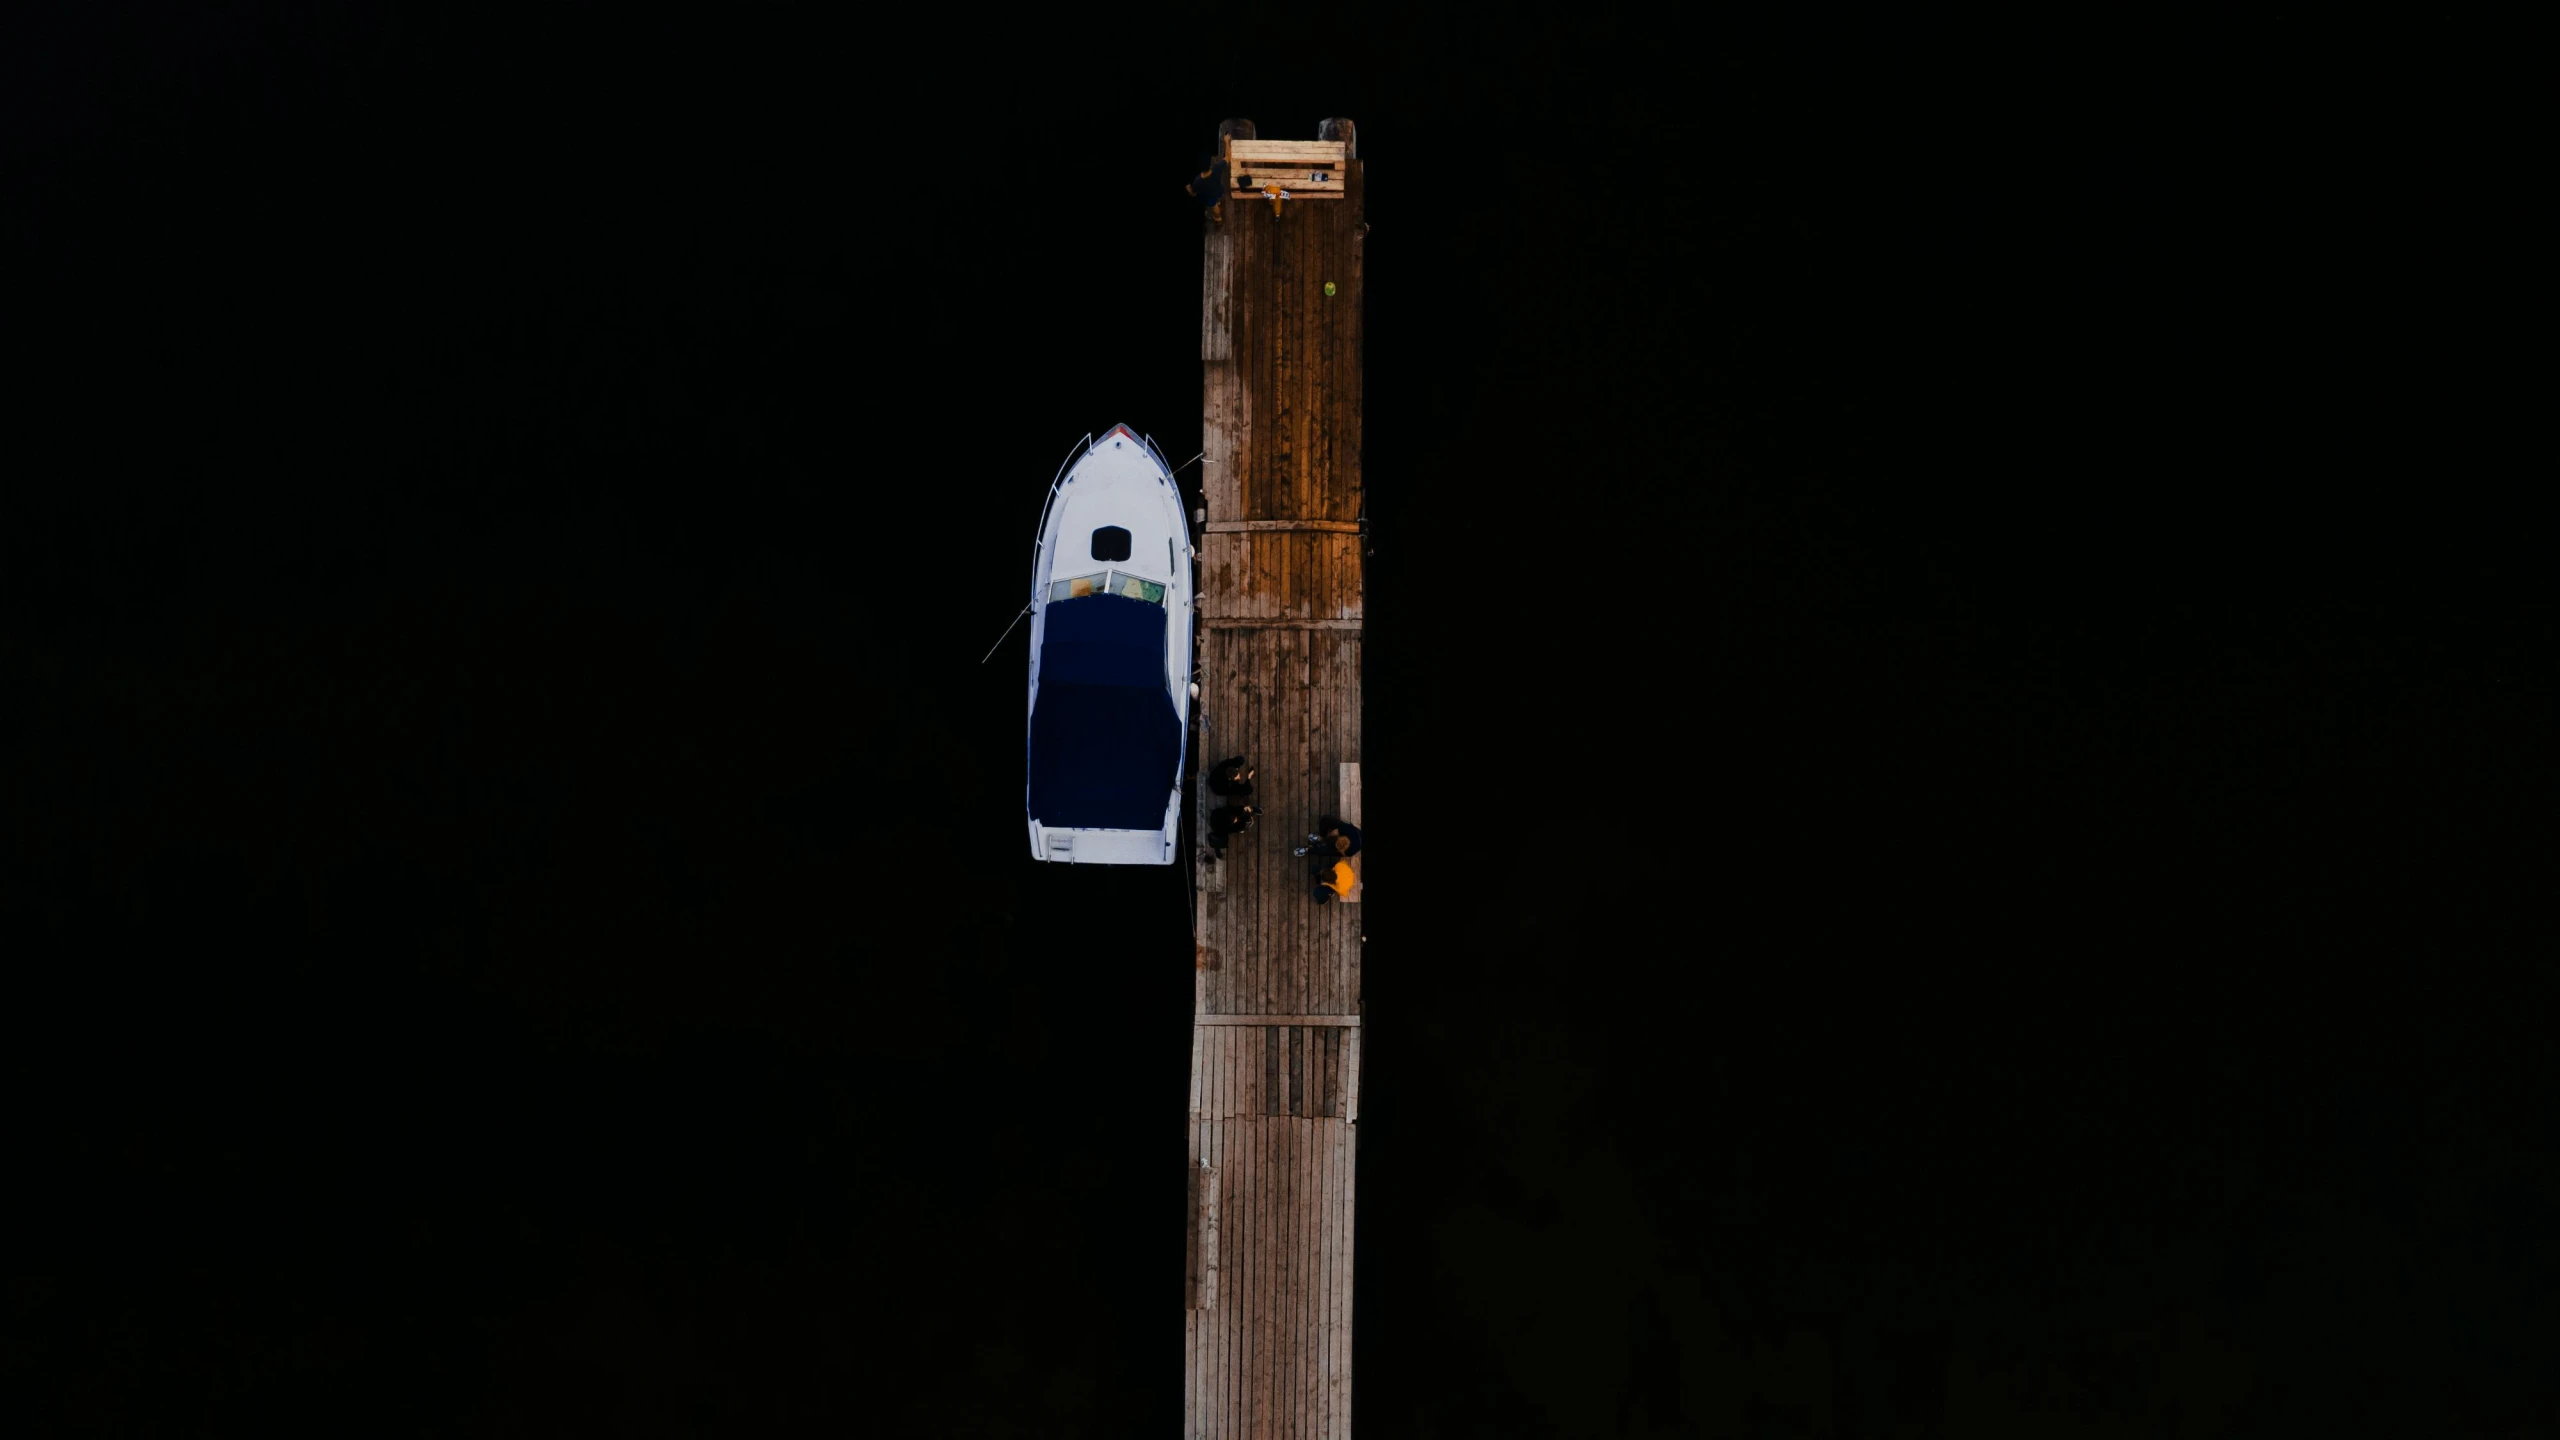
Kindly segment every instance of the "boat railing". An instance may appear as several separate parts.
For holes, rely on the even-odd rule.
[[[1174,489],[1178,508],[1183,505],[1181,487],[1176,471],[1152,436],[1148,435],[1144,439],[1144,443],[1149,452],[1154,455],[1163,471],[1168,484]],[[1195,543],[1197,539],[1191,532],[1188,520],[1182,522],[1183,543],[1187,552]],[[1195,581],[1197,576],[1185,575],[1186,581]]]
[[[1049,514],[1057,498],[1060,485],[1067,471],[1080,456],[1092,449],[1093,435],[1088,433],[1070,452],[1059,468],[1049,487],[1035,534],[1035,548],[1031,592],[1035,604],[1041,592],[1040,578],[1042,551],[1045,543]]]

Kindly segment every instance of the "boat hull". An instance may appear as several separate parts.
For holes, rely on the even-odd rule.
[[[1026,834],[1033,858],[1044,863],[1170,865],[1177,859],[1193,636],[1194,556],[1179,490],[1159,451],[1124,425],[1081,447],[1053,483],[1043,516],[1033,575],[1031,656],[1026,714]]]

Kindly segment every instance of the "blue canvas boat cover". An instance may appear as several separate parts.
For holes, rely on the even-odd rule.
[[[1030,817],[1049,827],[1155,830],[1161,828],[1181,763],[1181,725],[1169,694],[1166,656],[1167,612],[1161,605],[1108,594],[1052,602],[1046,609],[1036,698],[1029,735],[1028,800]]]

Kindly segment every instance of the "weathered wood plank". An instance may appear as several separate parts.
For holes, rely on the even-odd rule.
[[[1221,1388],[1224,1373],[1223,1350],[1228,1329],[1220,1286],[1220,1260],[1215,1243],[1204,1236],[1203,1277],[1203,1337],[1198,1357],[1203,1370],[1196,1387],[1201,1395],[1202,1433],[1210,1435],[1224,1434],[1226,1409]],[[1209,1079],[1204,1086],[1204,1102],[1210,1108],[1201,1133],[1203,1157],[1212,1173],[1223,1165],[1224,1123],[1216,1118],[1225,1098],[1225,1042],[1213,1035],[1207,1045],[1213,1053],[1207,1060]]]
[[[1362,1023],[1362,1017],[1355,1014],[1335,1015],[1309,1013],[1235,1014],[1204,1013],[1195,1016],[1195,1025],[1201,1027],[1228,1028],[1282,1026],[1356,1027]]]
[[[1354,302],[1336,309],[1336,321],[1342,330],[1345,368],[1351,372],[1337,392],[1336,432],[1340,439],[1340,465],[1334,477],[1338,503],[1348,503],[1351,514],[1358,514],[1363,484],[1363,385],[1365,369],[1361,358],[1366,315],[1357,298],[1365,293],[1365,169],[1355,162],[1350,168],[1350,182],[1340,220],[1350,254],[1351,284],[1343,290]]]
[[[1251,303],[1251,275],[1259,265],[1263,239],[1257,219],[1260,207],[1240,206],[1230,210],[1229,223],[1236,233],[1236,248],[1229,272],[1228,304],[1233,335],[1234,405],[1230,420],[1237,475],[1236,491],[1240,505],[1252,473],[1252,413],[1261,345],[1257,317]],[[1229,518],[1244,514],[1240,507]]]
[[[1242,1322],[1248,1296],[1249,1266],[1239,1265],[1239,1259],[1249,1254],[1249,1248],[1229,1238],[1239,1217],[1250,1219],[1249,1192],[1241,1182],[1250,1172],[1246,1133],[1238,1123],[1242,1115],[1243,1047],[1230,1043],[1226,1060],[1228,1090],[1223,1100],[1227,1118],[1222,1127],[1220,1150],[1222,1173],[1229,1177],[1221,1182],[1222,1211],[1219,1279],[1222,1296],[1220,1383],[1223,1428],[1230,1434],[1241,1433],[1244,1415],[1245,1333]]]
[[[1239,1046],[1235,1057],[1233,1106],[1237,1115],[1228,1122],[1225,1148],[1227,1181],[1222,1188],[1221,1285],[1227,1289],[1226,1319],[1229,1335],[1226,1347],[1228,1431],[1240,1434],[1247,1429],[1251,1335],[1247,1324],[1253,1292],[1253,1208],[1251,1128],[1243,1123],[1243,1086],[1247,1072]]]
[[[1192,1323],[1187,1339],[1186,1405],[1189,1413],[1186,1434],[1194,1437],[1214,1434],[1213,1373],[1212,1364],[1217,1327],[1214,1303],[1205,1294],[1206,1277],[1203,1273],[1204,1301],[1189,1317]]]
[[[1324,257],[1332,226],[1320,223],[1315,225],[1294,283],[1308,292],[1305,301],[1293,306],[1297,345],[1293,353],[1296,389],[1300,397],[1296,438],[1298,447],[1297,516],[1314,516],[1322,513],[1320,460],[1322,456],[1325,382],[1324,318],[1315,300],[1330,268]]]
[[[1294,1418],[1303,1384],[1304,1364],[1299,1334],[1303,1263],[1302,1214],[1306,1199],[1300,1162],[1299,1123],[1292,1111],[1274,1123],[1284,1154],[1283,1174],[1289,1197],[1285,1211],[1281,1251],[1283,1276],[1278,1317],[1283,1338],[1279,1351],[1284,1373],[1284,1385],[1275,1416],[1275,1431],[1287,1440],[1295,1434]]]
[[[1345,1123],[1356,1124],[1358,1117],[1358,1107],[1360,1087],[1360,1032],[1354,1028],[1345,1035],[1346,1054],[1345,1063]]]
[[[1327,1229],[1323,1258],[1327,1279],[1325,1302],[1327,1331],[1323,1400],[1326,1419],[1324,1434],[1329,1437],[1342,1433],[1341,1378],[1344,1372],[1343,1338],[1341,1212],[1343,1126],[1338,1122],[1327,1122],[1325,1152],[1327,1199]]]
[[[1271,853],[1268,846],[1257,846],[1255,860],[1254,964],[1251,987],[1237,1008],[1265,1015],[1280,1008],[1270,1003],[1269,984],[1275,958],[1273,925],[1276,915],[1272,885]],[[1275,757],[1270,768],[1272,805],[1285,798],[1287,769],[1275,729],[1272,708],[1275,699],[1268,681],[1268,663],[1263,657],[1265,647],[1258,643],[1240,647],[1249,658],[1257,754]]]
[[[1342,697],[1334,693],[1334,651],[1341,646],[1341,635],[1310,633],[1301,683],[1307,685],[1306,752],[1308,763],[1308,804],[1289,831],[1296,847],[1321,816],[1334,769],[1334,710],[1340,710]],[[1306,1005],[1317,1012],[1341,1012],[1325,979],[1335,967],[1329,937],[1334,931],[1334,906],[1310,903],[1303,912],[1306,917]],[[1298,861],[1301,870],[1308,868],[1308,861]]]
[[[1331,1160],[1333,1122],[1318,1119],[1311,1134],[1317,1202],[1311,1248],[1311,1324],[1313,1329],[1310,1373],[1310,1435],[1320,1437],[1331,1435],[1329,1396],[1331,1369],[1332,1322],[1330,1304],[1333,1285],[1331,1254],[1334,1231],[1334,1178]]]
[[[1337,1123],[1333,1128],[1335,1173],[1332,1183],[1335,1224],[1335,1292],[1330,1302],[1335,1323],[1335,1359],[1331,1381],[1335,1435],[1346,1436],[1350,1433],[1349,1389],[1352,1372],[1351,1338],[1355,1329],[1347,1297],[1352,1261],[1346,1226],[1348,1219],[1348,1168],[1352,1138],[1348,1125]]]
[[[1288,1094],[1285,1113],[1293,1116],[1301,1113],[1305,1083],[1303,1042],[1304,1032],[1300,1026],[1276,1027],[1286,1036],[1288,1080]]]
[[[1305,1121],[1293,1113],[1281,1123],[1287,1139],[1292,1202],[1288,1219],[1288,1278],[1286,1301],[1290,1379],[1286,1404],[1283,1410],[1284,1434],[1293,1438],[1304,1435],[1301,1420],[1308,1368],[1304,1332],[1307,1261],[1307,1217],[1313,1200],[1306,1170]]]
[[[1338,1032],[1334,1027],[1306,1027],[1309,1057],[1307,1103],[1303,1113],[1312,1117],[1326,1114],[1327,1096],[1327,1057],[1332,1039]]]
[[[1348,199],[1348,176],[1340,166],[1311,165],[1303,162],[1255,162],[1230,167],[1230,198],[1269,200],[1268,186],[1276,186],[1288,192],[1282,203],[1299,199]],[[1286,216],[1277,217],[1285,224]]]
[[[1242,194],[1250,197],[1261,192],[1264,185],[1276,184],[1303,194],[1326,194],[1347,199],[1349,177],[1347,168],[1338,163],[1299,157],[1252,158],[1229,164],[1231,195]]]
[[[1294,845],[1300,844],[1320,817],[1330,781],[1337,711],[1342,699],[1334,690],[1335,670],[1333,658],[1340,646],[1340,635],[1332,633],[1310,633],[1305,679],[1310,699],[1306,747],[1310,777],[1308,806],[1291,827]],[[1330,979],[1333,963],[1329,938],[1336,924],[1332,906],[1310,903],[1304,912],[1308,931],[1305,944],[1308,1008],[1323,1013],[1348,1013],[1333,1000]],[[1300,861],[1303,870],[1317,857]]]
[[[1205,526],[1205,532],[1212,534],[1271,532],[1275,533],[1296,532],[1358,533],[1360,521],[1313,518],[1258,520],[1228,520],[1212,521]]]
[[[1338,173],[1319,177],[1307,168],[1258,167],[1232,171],[1230,198],[1247,200],[1260,199],[1268,203],[1271,198],[1269,187],[1277,187],[1285,192],[1280,198],[1284,205],[1293,201],[1347,198],[1347,183]]]
[[[1228,307],[1221,302],[1232,238],[1222,227],[1212,227],[1205,240],[1203,253],[1202,360],[1206,362],[1226,361],[1232,352]]]
[[[1299,397],[1295,380],[1298,308],[1289,302],[1294,297],[1297,262],[1303,253],[1307,211],[1298,212],[1301,224],[1288,228],[1287,243],[1274,243],[1265,293],[1272,321],[1265,351],[1271,408],[1270,443],[1263,447],[1262,460],[1270,466],[1270,513],[1286,516],[1302,513],[1296,504],[1297,485],[1296,448]],[[1271,215],[1275,231],[1282,229],[1283,217],[1276,209]]]
[[[1290,1377],[1287,1350],[1287,1304],[1290,1250],[1288,1226],[1291,1198],[1286,1124],[1277,1111],[1259,1122],[1265,1133],[1270,1189],[1266,1236],[1268,1292],[1262,1311],[1268,1351],[1267,1378],[1262,1426],[1265,1435],[1279,1436]]]
[[[1220,1171],[1213,1166],[1203,1164],[1198,1167],[1200,1194],[1198,1222],[1198,1262],[1200,1269],[1200,1293],[1195,1308],[1214,1312],[1218,1304],[1218,1293],[1220,1210]]]
[[[1330,1157],[1334,1122],[1324,1119],[1307,1120],[1308,1176],[1315,1197],[1305,1241],[1308,1269],[1307,1314],[1308,1435],[1320,1437],[1330,1434],[1328,1398],[1332,1330],[1330,1304],[1332,1285],[1330,1254],[1334,1223],[1335,1191]]]
[[[1323,1160],[1327,1122],[1304,1117],[1295,1123],[1299,1126],[1300,1170],[1308,1201],[1301,1214],[1297,1241],[1302,1265],[1298,1320],[1301,1350],[1298,1424],[1301,1435],[1318,1436],[1323,1433],[1322,1395],[1324,1367],[1326,1278],[1323,1255],[1331,1202]]]
[[[1284,630],[1270,635],[1274,663],[1267,674],[1272,742],[1283,761],[1277,768],[1283,784],[1278,796],[1283,811],[1297,806],[1303,785],[1303,769],[1298,748],[1293,742],[1292,714],[1295,697],[1286,681],[1287,654],[1299,637]],[[1290,934],[1295,916],[1284,889],[1275,885],[1264,892],[1270,911],[1262,1000],[1263,1013],[1286,1013],[1304,1010],[1287,993],[1288,978],[1296,957]],[[1285,847],[1266,846],[1277,880],[1285,884],[1287,854]]]
[[[1246,160],[1293,160],[1297,159],[1326,161],[1339,165],[1346,160],[1348,147],[1340,141],[1283,141],[1251,139],[1229,141],[1228,157],[1231,163]]]
[[[1286,1153],[1286,1170],[1291,1197],[1285,1221],[1284,1263],[1287,1271],[1282,1294],[1282,1326],[1286,1338],[1282,1350],[1288,1381],[1278,1416],[1278,1433],[1286,1440],[1293,1440],[1301,1433],[1297,1421],[1304,1384],[1305,1364],[1301,1332],[1304,1274],[1304,1214],[1308,1198],[1303,1168],[1300,1122],[1293,1111],[1278,1123]]]
[[[1339,765],[1337,811],[1338,817],[1355,826],[1360,825],[1361,793],[1361,767],[1357,761],[1346,761]],[[1344,903],[1360,903],[1365,878],[1355,881],[1352,893],[1344,898]],[[1364,855],[1352,857],[1350,862],[1356,876],[1364,876],[1365,842]]]
[[[1241,1115],[1230,1127],[1233,1182],[1225,1199],[1226,1220],[1222,1227],[1222,1246],[1228,1251],[1223,1282],[1233,1286],[1233,1416],[1229,1426],[1236,1434],[1250,1434],[1253,1411],[1254,1369],[1259,1353],[1252,1323],[1259,1295],[1258,1262],[1260,1253],[1259,1172],[1255,1128]]]
[[[1241,1214],[1243,1225],[1227,1227],[1237,1232],[1233,1268],[1237,1333],[1236,1352],[1237,1360],[1235,1430],[1242,1435],[1251,1433],[1256,1389],[1255,1372],[1263,1354],[1253,1323],[1263,1295],[1260,1273],[1262,1222],[1260,1214],[1262,1187],[1258,1132],[1239,1093],[1239,1115],[1233,1123],[1233,1147],[1239,1166],[1250,1182],[1239,1191],[1233,1213]],[[1253,1069],[1248,1063],[1239,1073],[1248,1083]]]
[[[1250,615],[1258,620],[1269,620],[1285,613],[1288,597],[1280,587],[1280,561],[1289,549],[1270,536],[1245,536],[1237,541],[1253,559],[1247,568],[1254,579],[1251,590],[1237,599],[1243,602],[1236,609],[1236,615]]]
[[[1211,1047],[1215,1036],[1210,1028],[1195,1022],[1192,1049],[1193,1073],[1190,1094],[1190,1117],[1195,1123],[1207,1116],[1211,1093],[1208,1067],[1211,1062]]]
[[[1290,1026],[1267,1026],[1260,1031],[1268,1062],[1266,1073],[1268,1083],[1263,1114],[1268,1118],[1288,1114],[1290,1076]]]
[[[1293,637],[1299,642],[1292,657],[1292,675],[1299,704],[1297,720],[1297,747],[1306,760],[1302,768],[1302,798],[1289,833],[1302,836],[1321,802],[1326,760],[1322,735],[1322,717],[1328,697],[1317,691],[1313,683],[1318,654],[1332,649],[1330,636],[1300,633]],[[1304,860],[1295,865],[1299,872],[1300,901],[1293,909],[1297,932],[1293,939],[1295,1009],[1313,1011],[1321,1008],[1313,997],[1312,976],[1322,963],[1321,939],[1330,916],[1313,903]]]
[[[1301,1375],[1301,1435],[1321,1436],[1321,1416],[1324,1277],[1321,1262],[1329,1196],[1324,1184],[1322,1146],[1325,1123],[1308,1116],[1297,1122],[1304,1156],[1301,1171],[1309,1198],[1304,1211],[1300,1247],[1303,1269],[1300,1328],[1302,1348]]]
[[[1273,1422],[1279,1390],[1285,1382],[1285,1369],[1280,1350],[1282,1337],[1278,1321],[1282,1281],[1280,1266],[1285,1243],[1282,1222],[1285,1193],[1281,1178],[1282,1160],[1276,1128],[1266,1119],[1258,1118],[1252,1122],[1257,1133],[1256,1161],[1260,1184],[1257,1284],[1252,1323],[1255,1351],[1251,1435],[1270,1436],[1276,1432]]]
[[[1230,172],[1280,170],[1324,171],[1338,176],[1347,175],[1346,159],[1340,149],[1327,150],[1319,144],[1298,143],[1269,149],[1273,142],[1256,142],[1254,149],[1228,155]]]
[[[1274,841],[1287,840],[1289,820],[1303,805],[1305,774],[1302,745],[1298,733],[1302,698],[1293,682],[1291,655],[1303,637],[1291,631],[1275,631],[1269,636],[1272,658],[1269,679],[1275,703],[1276,742],[1290,762],[1284,766],[1285,784]],[[1307,1008],[1294,994],[1294,977],[1300,957],[1296,936],[1300,916],[1295,896],[1277,885],[1271,894],[1273,920],[1270,1012],[1304,1012]],[[1284,886],[1292,865],[1285,848],[1275,847],[1275,867]]]
[[[1337,1029],[1326,1032],[1328,1044],[1327,1069],[1327,1117],[1335,1119],[1342,1119],[1343,1109],[1344,1077],[1343,1060],[1345,1048],[1343,1031]]]
[[[1331,154],[1302,146],[1288,151],[1257,151],[1225,157],[1229,174],[1273,174],[1323,172],[1338,180],[1349,176],[1349,168],[1341,159],[1341,150]]]
[[[1275,1324],[1278,1252],[1280,1244],[1274,1127],[1267,1122],[1267,1104],[1258,1105],[1250,1123],[1255,1133],[1255,1165],[1257,1173],[1255,1300],[1253,1311],[1254,1377],[1253,1434],[1270,1435],[1274,1390],[1280,1378],[1275,1351]]]
[[[1286,1113],[1272,1122],[1281,1158],[1282,1183],[1288,1198],[1282,1213],[1279,1233],[1281,1262],[1274,1323],[1279,1336],[1275,1354],[1280,1363],[1280,1384],[1275,1387],[1274,1434],[1286,1440],[1292,1433],[1292,1417],[1302,1381],[1303,1360],[1297,1345],[1297,1316],[1302,1256],[1298,1233],[1302,1194],[1299,1182],[1297,1121]]]
[[[1186,1403],[1192,1417],[1186,1428],[1187,1434],[1196,1436],[1207,1432],[1206,1387],[1206,1348],[1215,1327],[1205,1295],[1205,1269],[1195,1273],[1201,1289],[1195,1309],[1196,1323],[1187,1337],[1186,1351],[1187,1361]],[[1208,1129],[1204,1122],[1193,1122],[1190,1139],[1195,1175],[1204,1170],[1210,1149]],[[1196,1224],[1205,1217],[1196,1209],[1189,1219]],[[1204,1183],[1200,1194],[1205,1203]]]
[[[1357,544],[1356,531],[1349,534],[1336,532],[1325,542],[1310,546],[1310,584],[1304,612],[1315,618],[1346,618],[1341,608],[1337,576],[1342,552],[1347,544]]]
[[[1333,1396],[1341,1367],[1341,1340],[1343,1325],[1340,1309],[1341,1123],[1330,1118],[1324,1123],[1320,1149],[1325,1189],[1325,1232],[1318,1257],[1326,1275],[1322,1311],[1326,1334],[1319,1406],[1324,1422],[1320,1434],[1330,1437],[1341,1433],[1341,1420]]]
[[[1195,1114],[1190,1124],[1189,1156],[1185,1156],[1190,1172],[1190,1216],[1193,1222],[1183,1236],[1183,1309],[1201,1309],[1201,1207],[1207,1202],[1201,1186],[1201,1122]]]
[[[1233,358],[1204,366],[1204,446],[1202,462],[1203,503],[1211,520],[1234,518],[1241,514],[1239,467],[1243,460],[1239,448],[1244,430],[1241,372]]]
[[[1337,1239],[1341,1293],[1338,1304],[1340,1346],[1334,1380],[1336,1391],[1337,1433],[1347,1438],[1352,1432],[1352,1377],[1355,1339],[1357,1129],[1347,1121],[1340,1127],[1342,1172],[1338,1187],[1340,1230]]]
[[[1340,271],[1340,226],[1329,222],[1318,229],[1317,260],[1308,278],[1311,293],[1307,301],[1309,410],[1311,430],[1310,460],[1316,492],[1308,514],[1331,514],[1331,475],[1339,463],[1332,423],[1341,356],[1336,346],[1334,312],[1340,308],[1338,298],[1322,295],[1325,284],[1336,284]],[[1329,554],[1318,557],[1329,569],[1332,560]]]

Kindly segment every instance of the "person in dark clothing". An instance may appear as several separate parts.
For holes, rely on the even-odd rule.
[[[1313,853],[1323,857],[1346,859],[1361,852],[1361,832],[1358,827],[1333,817],[1324,817],[1315,832],[1306,837],[1306,844],[1296,848],[1294,855],[1305,856]]]
[[[1222,202],[1230,186],[1230,170],[1227,162],[1223,157],[1211,159],[1186,188],[1212,223],[1223,222]]]
[[[1251,827],[1259,814],[1252,805],[1223,804],[1209,814],[1206,826],[1209,842],[1215,852],[1222,856],[1231,837]]]
[[[1252,794],[1255,768],[1247,764],[1244,756],[1238,756],[1218,763],[1209,773],[1208,786],[1213,793],[1223,796],[1240,797]]]

